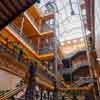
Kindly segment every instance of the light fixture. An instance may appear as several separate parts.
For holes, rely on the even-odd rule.
[[[77,40],[73,40],[73,43],[77,43]]]
[[[61,46],[64,46],[65,45],[64,42],[61,42]]]
[[[71,44],[71,41],[67,41],[67,44]]]
[[[80,39],[81,43],[84,39],[82,38]]]
[[[71,10],[71,14],[72,16],[76,14],[75,13],[72,6],[72,2],[73,1],[69,0],[69,2]]]

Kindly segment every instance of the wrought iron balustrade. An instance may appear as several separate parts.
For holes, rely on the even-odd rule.
[[[31,42],[25,35],[24,33],[22,34],[21,34],[19,29],[16,27],[14,26],[16,25],[10,24],[9,27],[10,28],[16,32],[16,34],[20,35],[21,37],[25,42],[26,43],[34,50],[35,50],[34,46]]]
[[[53,25],[49,23],[46,23],[46,21],[43,25],[43,29],[42,27],[40,32],[46,32],[53,31],[54,33],[55,29],[54,25]]]
[[[24,59],[24,55],[23,54],[20,58],[20,60],[18,60],[19,55],[20,57],[19,53],[18,53],[13,50],[12,50],[9,48],[3,45],[0,45],[0,52],[2,52],[9,55],[13,58],[15,59],[22,64],[26,65],[24,66],[29,66],[29,62],[28,64]],[[2,61],[2,63],[3,63],[3,62]],[[4,64],[5,64],[5,63],[4,62]]]
[[[25,15],[27,15],[31,21],[31,22],[39,33],[51,31],[54,31],[54,26],[49,23],[44,22],[46,21],[43,22],[43,26],[41,26],[37,25],[37,24],[34,19],[30,14],[29,16],[27,12],[25,12]]]
[[[88,68],[88,63],[86,62],[82,63],[73,65],[72,66],[71,68],[67,68],[61,69],[58,71],[62,74],[70,74],[74,72],[80,68],[83,68],[87,66]]]
[[[39,49],[39,54],[44,54],[53,52],[54,49],[49,47],[47,48],[45,48]]]
[[[80,87],[81,85],[93,83],[93,78],[87,77],[81,77],[80,79],[73,84],[72,85],[71,87]]]

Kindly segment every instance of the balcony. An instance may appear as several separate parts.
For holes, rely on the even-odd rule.
[[[12,30],[16,33],[14,34],[18,34],[24,41],[26,43],[30,46],[32,50],[37,51],[31,42],[31,39],[30,41],[24,33],[20,33],[20,29],[19,31],[13,24],[11,24],[7,27],[10,27],[8,28]]]
[[[36,37],[46,36],[44,35],[48,36],[52,36],[53,38],[54,34],[54,27],[52,27],[52,25],[48,23],[44,20],[44,22],[41,18],[39,21],[39,24],[35,23],[37,22],[35,21],[39,19],[35,19],[32,15],[31,16],[27,10],[25,13],[24,11],[24,14],[17,17],[12,23],[16,28],[18,30],[20,30],[23,22],[23,32],[27,37],[31,37],[38,36]]]
[[[49,47],[48,48],[41,49],[39,50],[38,48],[35,47],[31,40],[24,33],[21,34],[19,30],[14,25],[11,24],[8,27],[11,31],[14,32],[15,34],[18,34],[23,40],[25,42],[25,44],[27,44],[35,52],[34,54],[36,55],[39,56],[39,54],[48,54],[48,53],[53,53],[53,48],[50,49]],[[51,57],[52,55],[51,56],[49,55],[49,56],[48,55],[46,57],[48,58],[49,56]],[[48,56],[48,57],[47,57]],[[40,58],[41,58],[41,57]]]
[[[79,87],[86,84],[93,83],[93,79],[89,77],[82,77],[84,78],[79,78],[81,79],[77,81],[70,87]]]
[[[73,59],[77,56],[83,54],[87,55],[86,54],[86,49],[82,48],[82,49],[75,50],[67,55],[66,54],[66,59]]]
[[[3,58],[3,61],[1,56],[0,61],[1,66],[2,64],[1,68],[3,66],[7,68],[2,68],[2,69],[10,72],[18,76],[22,77],[26,76],[25,75],[25,74],[30,66],[30,62],[37,62],[37,64],[36,68],[38,73],[39,73],[48,80],[54,80],[54,76],[51,75],[48,69],[49,68],[45,68],[45,70],[41,67],[46,67],[42,65],[41,66],[40,62],[36,61],[33,59],[29,59],[27,58],[26,60],[26,56],[28,56],[23,53],[23,55],[20,55],[19,51],[21,51],[16,49],[16,47],[14,50],[14,46],[12,50],[11,48],[5,46],[4,44],[0,44],[0,52],[1,52],[0,56],[4,55],[6,55],[2,57],[6,57],[6,58],[10,60],[8,61],[9,60],[5,61]],[[16,65],[14,65],[13,66],[13,62],[12,64],[13,60],[16,61]],[[24,71],[20,69],[24,68]],[[20,65],[17,66],[18,63]],[[22,75],[23,73],[24,75]]]
[[[78,64],[74,64],[72,65],[73,69],[73,72],[80,68],[83,68],[90,65],[88,63],[87,61],[83,61]]]
[[[51,21],[47,22],[45,22],[44,21],[43,26],[40,31],[42,35],[43,32],[49,32],[53,31],[54,33],[55,29],[54,23],[50,24],[49,22]]]
[[[48,21],[49,20],[54,18],[54,14],[56,14],[54,12],[50,11],[46,8],[44,7],[46,6],[41,6],[41,2],[38,6],[38,4],[35,4],[35,5],[31,7],[27,10],[29,14],[30,15],[36,19],[39,19],[35,21],[37,22],[36,23],[40,24],[39,23],[39,21],[40,19]]]
[[[19,51],[15,52],[16,50],[15,49],[11,49],[7,47],[4,45],[0,44],[0,53],[1,51],[0,57],[0,61],[1,69],[4,70],[5,70],[20,77],[25,77],[25,75],[27,71],[27,70],[29,67],[29,61],[25,60],[24,54],[23,56],[18,53],[18,52]]]
[[[87,66],[89,66],[87,62],[88,61],[84,61],[78,64],[73,64],[71,68],[68,68],[60,69],[60,73],[63,74],[69,74],[73,73],[78,70],[78,69],[83,68]]]
[[[54,32],[54,27],[55,29],[54,25],[46,22],[44,18],[44,21],[41,21],[41,25],[38,25],[33,17],[34,16],[29,15],[28,12],[25,12],[24,14],[25,16],[34,28],[35,30],[38,34],[38,35],[43,36],[41,35],[45,32],[52,33]],[[51,21],[50,19],[49,21]]]

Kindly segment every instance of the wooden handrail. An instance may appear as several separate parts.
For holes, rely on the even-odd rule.
[[[59,91],[74,91],[72,92],[77,91],[85,91],[83,92],[89,91],[93,88],[91,87],[81,87],[79,88],[59,88]]]
[[[50,83],[46,82],[44,82],[44,80],[39,77],[36,77],[36,79],[37,83],[41,85],[42,86],[44,86],[41,88],[45,88],[50,90],[54,90],[54,86]]]

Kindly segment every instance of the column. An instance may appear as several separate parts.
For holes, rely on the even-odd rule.
[[[54,83],[54,87],[53,96],[53,100],[58,100],[58,90],[56,84],[57,83]]]
[[[50,91],[48,89],[48,100],[50,100]]]
[[[95,95],[95,99],[96,99],[100,98],[99,94],[100,96],[99,91],[99,87],[100,89],[98,79],[99,75],[98,77],[99,73],[98,75],[99,70],[99,66],[97,60],[96,61],[97,57],[96,52],[94,47],[93,44],[94,41],[93,41],[92,37],[89,37],[89,42],[88,40],[89,44],[89,54],[88,58],[90,62],[90,66],[89,69],[90,67],[91,76],[93,79],[93,87]]]
[[[43,91],[44,90],[40,89],[40,100],[43,100]]]

